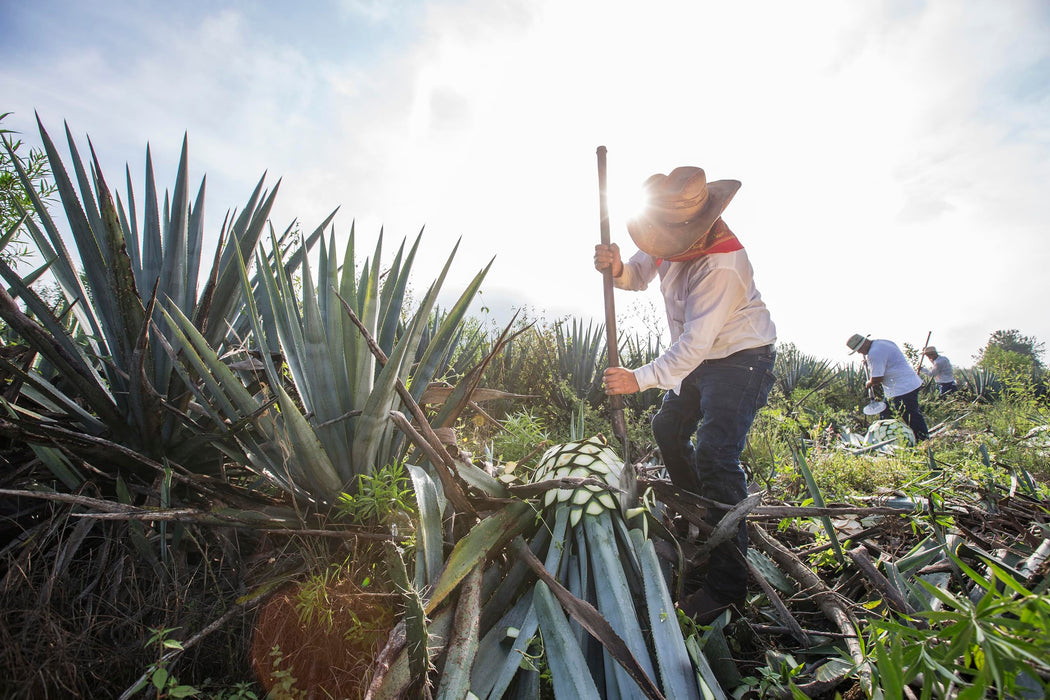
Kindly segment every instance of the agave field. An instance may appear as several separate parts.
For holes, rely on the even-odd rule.
[[[0,252],[0,695],[13,698],[119,697],[284,698],[1043,698],[1050,687],[1050,412],[1041,377],[960,369],[960,391],[942,398],[929,386],[921,397],[932,437],[918,446],[896,425],[864,416],[863,370],[806,355],[787,342],[778,348],[777,385],[753,428],[743,458],[752,493],[713,529],[704,520],[710,503],[667,482],[648,424],[662,397],[653,390],[627,398],[628,450],[613,438],[599,379],[605,361],[604,328],[582,320],[517,317],[504,326],[470,311],[489,268],[479,270],[463,289],[445,290],[457,245],[434,281],[412,277],[420,236],[392,242],[381,234],[336,229],[335,214],[309,225],[276,227],[269,215],[278,192],[263,180],[217,232],[204,230],[205,183],[191,190],[186,142],[172,189],[159,188],[148,149],[141,185],[128,172],[121,188],[111,188],[89,143],[86,157],[67,129],[64,154],[40,124],[41,151],[25,159],[5,136],[3,163],[22,195],[6,200]],[[708,555],[744,519],[748,524],[750,588],[744,611],[698,627],[674,603],[695,586]],[[660,338],[622,334],[618,355],[635,367],[660,354]]]

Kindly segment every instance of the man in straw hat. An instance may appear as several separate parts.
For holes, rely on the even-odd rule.
[[[946,356],[939,354],[935,346],[927,346],[923,351],[923,355],[931,361],[932,369],[921,365],[919,370],[921,374],[932,377],[938,388],[939,397],[957,391],[958,387],[954,379],[953,369],[949,360]]]
[[[655,360],[636,369],[608,368],[603,380],[608,394],[628,394],[656,387],[667,390],[661,408],[652,421],[653,434],[674,485],[731,507],[747,496],[746,475],[738,462],[750,427],[772,388],[776,335],[774,324],[754,284],[752,267],[744,248],[720,216],[741,185],[737,180],[722,180],[708,183],[703,169],[696,167],[680,167],[667,174],[655,174],[643,183],[650,202],[644,212],[627,222],[627,229],[639,251],[624,264],[616,244],[595,246],[594,266],[600,271],[610,269],[617,288],[643,291],[658,274],[673,344]],[[702,588],[682,600],[679,607],[705,625],[727,608],[743,606],[749,573],[744,557],[747,546],[746,526],[742,521],[733,541],[725,542],[712,551]],[[724,509],[708,508],[708,520],[713,526],[724,516]]]
[[[928,439],[928,427],[918,405],[918,394],[923,382],[894,341],[882,339],[873,339],[854,333],[846,342],[852,353],[861,353],[870,369],[870,376],[865,388],[871,389],[874,395],[884,394],[888,401],[887,407],[879,416],[884,419],[900,417],[914,432],[917,442]]]

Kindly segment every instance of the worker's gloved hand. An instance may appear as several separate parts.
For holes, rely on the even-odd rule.
[[[617,244],[613,243],[608,245],[602,244],[595,245],[594,266],[599,272],[603,272],[608,268],[611,272],[613,277],[619,277],[623,272],[623,264],[620,256],[620,252]]]

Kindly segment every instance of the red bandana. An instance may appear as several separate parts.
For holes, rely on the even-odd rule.
[[[695,242],[692,246],[682,253],[657,260],[658,265],[663,259],[672,262],[682,262],[692,260],[709,254],[729,252],[743,249],[743,246],[721,218],[718,218],[708,232]]]

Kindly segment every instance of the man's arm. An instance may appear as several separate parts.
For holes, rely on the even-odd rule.
[[[651,362],[635,370],[635,378],[642,389],[657,387],[664,389],[672,389],[706,359],[711,348],[725,324],[730,312],[742,304],[746,293],[746,288],[738,273],[732,269],[725,268],[712,271],[703,279],[702,284],[692,288],[684,310],[685,321],[682,334],[665,352]]]

